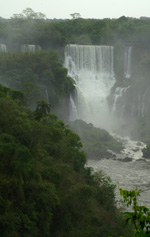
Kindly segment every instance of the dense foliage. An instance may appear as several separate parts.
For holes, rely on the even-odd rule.
[[[0,42],[7,44],[10,50],[21,49],[21,45],[26,44],[33,44],[40,45],[44,49],[48,49],[53,48],[58,49],[63,47],[67,44],[71,43],[84,44],[105,44],[112,45],[125,43],[126,44],[139,45],[146,48],[150,46],[150,20],[148,17],[147,19],[141,18],[142,19],[128,18],[123,16],[118,19],[91,19],[75,18],[71,20],[52,20],[48,19],[41,13],[35,13],[31,8],[27,8],[20,14],[15,14],[12,18],[7,20],[1,18],[0,23]]]
[[[124,80],[124,70],[123,66],[124,54],[124,46],[130,46],[134,47],[134,65],[133,70],[134,72],[130,81],[130,86],[127,104],[126,114],[134,114],[133,120],[137,118],[137,104],[135,105],[135,109],[131,108],[130,103],[138,103],[137,94],[141,95],[145,93],[145,88],[149,91],[150,85],[149,81],[150,70],[150,19],[142,17],[141,19],[129,18],[123,16],[118,19],[84,19],[79,16],[78,18],[75,17],[71,20],[46,19],[46,17],[41,13],[35,13],[32,9],[28,8],[19,14],[14,14],[11,19],[6,19],[0,18],[0,44],[6,44],[8,52],[12,52],[21,51],[23,45],[40,45],[43,50],[49,50],[53,49],[59,52],[59,54],[64,58],[64,47],[68,44],[73,44],[114,45],[115,55],[114,66],[117,83],[114,88],[114,90],[117,86],[124,87],[128,86],[128,82]],[[14,89],[22,89],[28,100],[34,109],[35,107],[36,100],[45,100],[52,105],[52,111],[58,102],[73,90],[73,85],[70,79],[66,77],[67,71],[60,65],[60,61],[54,52],[48,53],[41,51],[31,55],[25,53],[25,55],[20,53],[14,55],[10,54],[0,57],[0,68],[3,67],[3,71],[0,71],[0,82]],[[140,122],[136,124],[138,126],[130,126],[131,122],[129,118],[129,123],[126,127],[128,132],[128,127],[134,130],[132,134],[129,134],[134,138],[144,140],[144,136],[149,141],[149,129],[144,129]],[[48,92],[49,102],[46,98]],[[147,121],[144,121],[146,127]],[[150,99],[146,98],[146,102]]]
[[[57,117],[53,114],[44,113],[40,118],[36,119],[36,113],[31,112],[24,103],[24,99],[22,93],[14,92],[7,88],[0,86],[0,237],[13,237],[18,236],[27,237],[41,236],[46,237],[51,236],[70,237],[83,236],[87,237],[96,236],[106,237],[111,235],[116,236],[122,235],[127,236],[131,236],[130,232],[125,227],[125,223],[120,212],[118,210],[115,205],[114,185],[112,185],[111,181],[101,173],[93,174],[90,168],[85,168],[86,159],[79,136],[74,133],[66,127],[62,121],[58,121]],[[38,106],[43,106],[43,102],[38,102]]]
[[[0,82],[5,85],[13,89],[23,91],[28,103],[33,108],[35,108],[36,101],[44,99],[48,102],[50,101],[52,108],[56,107],[64,97],[69,96],[74,87],[72,81],[67,75],[67,69],[64,68],[60,59],[57,53],[53,51],[36,51],[33,53],[29,52],[25,53],[20,52],[16,53],[9,53],[5,54],[1,53],[0,56]]]
[[[145,206],[140,205],[138,201],[138,196],[140,196],[141,190],[139,190],[136,188],[135,190],[127,191],[129,190],[124,190],[120,188],[120,193],[123,198],[124,203],[128,206],[126,207],[132,206],[132,211],[129,211],[124,213],[126,216],[126,222],[127,224],[130,220],[132,222],[135,228],[134,231],[134,236],[137,237],[149,237],[150,235],[150,209]]]
[[[70,122],[69,124],[70,128],[76,133],[79,135],[83,144],[83,146],[88,158],[96,159],[107,158],[112,157],[112,153],[109,151],[119,152],[122,148],[123,150],[122,144],[116,141],[106,130],[98,128],[95,128],[92,124],[88,124],[85,122],[81,120],[77,120],[73,122]]]
[[[114,189],[110,179],[101,173],[93,174],[91,168],[85,167],[86,159],[79,136],[73,132],[53,114],[48,114],[65,96],[69,96],[74,87],[71,78],[67,77],[67,70],[62,67],[62,63],[56,53],[48,50],[55,49],[63,56],[64,45],[74,43],[80,44],[133,45],[148,49],[150,45],[150,20],[124,18],[114,19],[79,19],[60,21],[53,21],[46,19],[41,13],[34,13],[30,8],[21,14],[14,15],[12,19],[0,19],[0,44],[6,44],[8,53],[0,52],[0,82],[13,90],[0,86],[0,237],[12,237],[21,236],[25,237],[44,236],[73,237],[80,236],[89,237],[93,236],[97,237],[120,236],[132,236],[132,231],[127,229],[122,215],[116,207]],[[81,136],[85,150],[88,156],[96,157],[108,155],[108,148],[117,152],[121,149],[121,145],[115,142],[109,134],[103,130],[99,130],[78,120],[71,128]],[[23,44],[40,45],[44,51],[28,52],[24,53],[20,52]],[[141,73],[145,72],[145,80],[149,81],[149,54],[146,54],[147,59],[141,62]],[[146,120],[138,123],[140,134],[149,139],[148,131],[145,126]],[[80,129],[83,128],[83,134],[76,128],[76,123],[81,123]],[[28,102],[34,111],[38,99],[38,103],[35,112],[30,111],[27,104]],[[132,83],[141,83],[140,76],[138,81]],[[45,101],[51,104],[46,105]]]

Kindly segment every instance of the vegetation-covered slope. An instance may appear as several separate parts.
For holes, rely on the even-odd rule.
[[[0,86],[0,237],[14,237],[18,236],[27,237],[41,236],[45,237],[52,236],[66,237],[87,236],[99,236],[103,237],[112,236],[131,236],[130,232],[125,227],[125,223],[115,205],[114,188],[109,179],[101,174],[92,174],[91,169],[84,167],[86,159],[79,136],[74,133],[65,126],[62,121],[58,121],[56,116],[52,114],[45,115],[36,121],[34,117],[35,114],[22,104],[21,92],[18,96],[8,88]]]
[[[116,152],[119,152],[122,148],[123,150],[122,144],[116,141],[106,130],[98,128],[95,128],[92,124],[88,124],[85,122],[81,120],[75,120],[77,121],[71,122],[69,123],[69,127],[76,133],[79,135],[83,144],[83,146],[88,158],[97,159],[113,157],[109,150]]]
[[[115,205],[114,188],[109,179],[101,174],[93,174],[90,168],[85,168],[86,159],[79,136],[75,134],[64,125],[62,121],[58,121],[56,116],[52,114],[40,119],[25,106],[25,98],[30,105],[34,109],[36,100],[48,100],[52,105],[52,110],[66,96],[68,96],[73,89],[73,85],[70,78],[67,77],[67,70],[63,68],[61,63],[56,53],[52,52],[19,53],[23,44],[37,44],[47,50],[51,49],[62,50],[66,44],[72,43],[85,44],[128,45],[134,45],[142,48],[146,48],[147,52],[143,64],[149,69],[149,55],[150,37],[149,30],[150,20],[131,19],[123,17],[111,20],[80,19],[58,22],[54,22],[40,18],[33,19],[29,14],[24,18],[16,16],[11,20],[0,19],[0,43],[7,45],[8,52],[14,51],[16,53],[0,54],[0,81],[4,84],[16,90],[21,89],[24,93],[25,97],[20,91],[13,91],[4,87],[0,87],[0,236],[5,237],[14,237],[18,236],[29,237],[39,236],[48,237],[48,236],[69,237],[83,236],[88,237],[95,236],[99,237],[118,236],[133,236],[131,231],[126,229],[124,221],[121,214]],[[106,151],[106,147],[98,143],[94,147],[101,146],[100,152]],[[141,133],[146,130],[145,121],[141,125]],[[149,71],[146,72],[147,79],[149,79]],[[92,142],[88,139],[87,146]]]
[[[60,59],[57,53],[53,51],[37,51],[33,53],[21,53],[23,52],[14,53],[0,54],[0,83],[13,89],[23,91],[27,101],[31,108],[35,109],[37,99],[38,101],[43,99],[51,103],[53,110],[61,103],[63,99],[68,97],[74,88],[72,81],[67,75],[67,69],[64,68]]]

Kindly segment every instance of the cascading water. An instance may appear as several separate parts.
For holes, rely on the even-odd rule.
[[[109,111],[107,99],[111,89],[115,82],[113,67],[113,46],[98,46],[76,45],[70,45],[66,47],[65,56],[65,65],[68,69],[68,74],[74,79],[76,87],[76,98],[71,97],[70,102],[72,106],[71,111],[75,111],[74,117],[72,113],[69,119],[74,120],[77,118],[81,119],[87,122],[92,122],[95,126],[107,128],[110,128]]]
[[[37,50],[41,50],[41,47],[38,45],[33,45],[25,44],[27,45],[22,45],[21,47],[21,51],[24,52],[30,52],[28,53],[35,52]]]
[[[113,94],[113,104],[111,110],[111,114],[108,104],[107,99],[110,93],[111,89],[115,83],[115,79],[113,67],[113,46],[67,45],[65,51],[65,66],[68,70],[68,74],[74,79],[76,89],[74,93],[70,98],[70,120],[82,119],[87,122],[93,123],[96,127],[102,127],[111,130],[115,120],[117,125],[119,126],[118,120],[124,116],[123,99],[131,86],[128,86],[123,88],[119,87],[116,88]],[[109,175],[114,183],[119,182],[121,187],[127,189],[134,189],[135,187],[148,189],[146,188],[150,186],[150,178],[149,174],[150,162],[142,159],[142,150],[145,146],[145,144],[137,141],[132,141],[128,138],[119,138],[123,143],[125,147],[121,154],[115,154],[115,158],[96,161],[92,159],[88,161],[87,165],[92,167],[96,171],[101,169],[105,171],[107,175]],[[131,78],[131,53],[132,49],[130,46],[126,53],[125,65],[124,66],[125,78]],[[142,193],[141,199],[144,204],[150,206],[149,199],[150,191]],[[118,105],[122,109],[118,111]]]
[[[71,95],[70,98],[70,113],[69,120],[72,121],[79,119],[78,115],[77,108],[73,99]]]
[[[49,97],[47,89],[45,91],[46,97],[46,101],[49,105],[50,101],[49,103]]]
[[[124,106],[125,108],[124,99],[125,94],[126,96],[126,91],[131,87],[129,86],[127,87],[116,87],[115,91],[113,95],[113,99],[112,112],[114,119],[118,120],[119,121],[120,119],[120,123],[124,121],[123,116],[124,118]]]
[[[125,54],[124,58],[125,56],[124,63],[124,72],[125,78],[130,78],[131,76],[131,59],[132,47],[131,46],[125,49]]]
[[[7,52],[7,48],[5,44],[0,44],[0,52],[6,53]]]

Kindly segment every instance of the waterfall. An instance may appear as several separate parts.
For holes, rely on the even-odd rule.
[[[70,97],[70,113],[69,120],[72,121],[80,118],[78,116],[77,108],[73,99],[71,95]]]
[[[35,52],[37,50],[41,50],[41,47],[38,45],[34,45],[26,44],[21,46],[21,51],[24,52]]]
[[[135,87],[126,80],[122,80],[121,83],[116,83],[118,86],[115,88],[111,88],[116,84],[113,67],[113,46],[67,45],[65,51],[65,59],[64,66],[68,69],[68,73],[74,80],[75,87],[76,89],[70,97],[70,120],[72,121],[77,119],[81,119],[98,127],[102,127],[110,131],[114,130],[115,133],[122,134],[123,138],[112,133],[113,137],[123,143],[124,149],[119,153],[114,153],[115,156],[110,159],[104,157],[102,160],[96,160],[92,156],[88,161],[87,165],[93,168],[94,171],[103,170],[111,177],[113,183],[115,184],[119,182],[121,187],[125,189],[133,189],[137,187],[140,189],[149,187],[150,179],[149,172],[150,166],[150,162],[142,158],[142,149],[146,147],[146,144],[138,141],[132,141],[129,137],[125,137],[130,134],[131,127],[135,125],[130,122],[135,120],[133,114],[143,117],[150,106],[150,99],[148,99],[150,87],[142,87],[143,80],[140,89]],[[130,66],[131,62],[131,54],[132,48],[130,47],[126,51],[125,58],[126,56],[124,68],[125,78],[131,78],[131,70]],[[141,195],[142,203],[149,203],[150,190],[148,192]],[[108,107],[108,96],[111,106],[111,108]],[[122,87],[118,85],[124,85]]]
[[[49,97],[47,89],[45,91],[46,97],[46,101],[49,105]]]
[[[118,86],[115,90],[113,97],[114,97],[114,103],[113,101],[112,111],[115,112],[116,112],[117,108],[117,104],[119,100],[122,96],[124,91],[124,88],[119,87]]]
[[[116,117],[121,120],[123,118],[124,114],[125,100],[124,96],[126,96],[126,91],[131,87],[130,86],[126,87],[120,88],[122,87],[116,87],[115,91],[113,95],[113,100],[112,111],[114,118]]]
[[[6,53],[7,52],[7,48],[5,44],[0,44],[0,52],[2,52]]]
[[[67,45],[65,51],[65,67],[68,68],[68,73],[74,80],[76,87],[76,97],[77,97],[74,101],[74,106],[76,106],[76,110],[77,112],[78,118],[83,120],[87,122],[92,122],[96,126],[101,126],[107,129],[110,125],[108,102],[107,99],[111,89],[115,82],[114,72],[113,67],[113,52],[114,48],[111,46],[101,46],[79,45]],[[71,120],[75,120],[77,116],[70,115]],[[73,107],[70,112],[75,111]],[[69,103],[73,106],[73,102]],[[71,97],[72,101],[75,98]]]
[[[125,78],[130,78],[131,76],[131,59],[132,47],[131,46],[125,49],[125,53],[124,58],[125,56],[124,63],[124,72]]]

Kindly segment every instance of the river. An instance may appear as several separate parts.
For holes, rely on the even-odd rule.
[[[65,60],[64,65],[68,70],[68,75],[74,79],[75,87],[74,93],[70,97],[70,121],[80,119],[88,123],[92,123],[96,127],[104,128],[108,131],[114,131],[126,124],[123,111],[124,111],[123,95],[127,92],[130,87],[115,87],[113,104],[111,108],[108,102],[108,98],[111,94],[111,90],[116,82],[114,70],[114,46],[96,45],[98,46],[90,45],[68,45],[65,49]],[[107,175],[111,177],[113,183],[119,183],[121,188],[130,190],[136,187],[146,191],[141,193],[140,202],[145,205],[150,206],[150,202],[149,198],[150,194],[150,190],[148,190],[150,186],[150,161],[142,159],[142,149],[146,146],[144,143],[136,141],[132,141],[128,138],[122,138],[113,134],[112,134],[117,140],[121,140],[125,148],[120,154],[113,154],[112,159],[92,160],[88,160],[87,165],[93,167],[94,171],[103,170]],[[130,46],[127,51],[125,51],[126,58],[124,67],[125,77],[126,79],[130,79],[131,73],[131,55],[132,51]],[[117,201],[120,198],[118,189],[116,189]],[[121,102],[120,106],[120,98],[122,98]]]
[[[150,198],[149,200],[150,194],[150,160],[143,159],[142,156],[142,150],[146,145],[143,143],[138,141],[134,141],[130,140],[131,139],[127,137],[125,138],[121,138],[125,147],[121,153],[122,154],[115,154],[115,158],[110,159],[94,160],[88,160],[87,165],[88,166],[92,167],[95,172],[102,170],[105,174],[111,178],[112,182],[112,183],[116,184],[116,198],[119,204],[121,202],[121,198],[119,194],[119,190],[118,186],[123,189],[130,190],[132,190],[136,188],[143,190],[140,195],[139,200],[140,204],[150,207]]]

